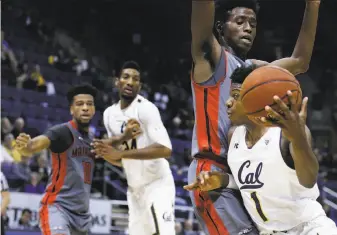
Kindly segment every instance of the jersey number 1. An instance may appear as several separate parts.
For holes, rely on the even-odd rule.
[[[84,174],[84,183],[87,184],[91,184],[91,180],[92,164],[89,162],[84,161],[82,162]]]
[[[251,197],[255,203],[256,209],[258,213],[264,222],[268,221],[268,219],[263,212],[260,202],[257,196],[256,192],[252,192],[251,195]]]

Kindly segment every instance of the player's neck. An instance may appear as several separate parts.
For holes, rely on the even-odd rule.
[[[84,124],[77,122],[74,118],[72,121],[75,125],[78,131],[86,133],[90,132],[89,131],[89,124]]]
[[[245,125],[247,133],[246,136],[246,140],[247,140],[254,143],[258,141],[266,132],[268,129],[268,127],[260,126],[255,124],[251,122],[250,122],[246,124]]]
[[[121,98],[120,101],[120,105],[121,109],[125,109],[126,108],[132,103],[135,98],[135,97],[132,99],[127,99]]]

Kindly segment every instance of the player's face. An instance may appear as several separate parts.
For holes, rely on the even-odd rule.
[[[140,78],[140,74],[138,70],[129,68],[123,70],[119,79],[116,84],[119,89],[120,93],[120,95],[122,98],[130,100],[135,98],[140,90],[141,86]]]
[[[93,96],[92,96],[88,94],[80,94],[75,96],[74,97],[73,102],[70,110],[72,115],[79,124],[89,124],[95,113],[95,107],[94,100]]]
[[[233,125],[240,125],[245,123],[248,119],[245,114],[243,106],[241,102],[240,93],[241,88],[241,84],[237,84],[233,83],[231,87],[230,96],[226,103],[228,116],[231,121]]]
[[[251,9],[246,8],[242,7],[237,7],[232,10],[228,20],[225,24],[224,31],[224,38],[227,43],[231,47],[235,50],[239,50],[244,53],[247,53],[251,48],[254,41],[256,35],[256,31],[257,21],[255,12]]]

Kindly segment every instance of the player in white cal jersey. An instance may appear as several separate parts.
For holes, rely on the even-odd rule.
[[[95,148],[96,154],[102,157],[109,162],[116,165],[120,161],[125,171],[128,184],[128,190],[127,195],[129,210],[129,231],[131,235],[142,235],[163,234],[171,235],[175,234],[174,225],[174,213],[175,191],[174,180],[166,158],[170,157],[172,147],[170,139],[166,130],[162,122],[158,108],[152,103],[140,95],[138,93],[141,87],[139,66],[136,62],[128,61],[123,65],[120,76],[116,82],[120,95],[120,101],[106,109],[104,113],[104,123],[110,138],[104,144],[102,140],[97,140],[93,143]]]
[[[337,229],[335,223],[327,217],[322,207],[317,201],[319,191],[316,182],[319,167],[316,157],[312,151],[310,130],[305,126],[307,104],[308,98],[304,98],[300,113],[295,106],[296,102],[290,91],[288,93],[290,108],[277,97],[273,97],[276,104],[273,108],[266,106],[269,118],[262,118],[251,121],[245,114],[240,98],[241,85],[246,77],[254,68],[238,68],[232,76],[231,96],[227,102],[228,114],[234,126],[229,133],[230,144],[228,154],[228,164],[232,172],[235,182],[241,193],[245,207],[262,235],[337,235]],[[224,174],[208,172],[203,172],[199,177],[198,187],[204,190],[210,190],[220,187],[235,187],[229,176]]]

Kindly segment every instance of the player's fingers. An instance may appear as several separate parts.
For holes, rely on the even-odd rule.
[[[141,134],[143,132],[140,130],[138,130],[132,133],[132,138],[134,138]]]
[[[267,118],[271,121],[275,122],[279,122],[285,119],[284,118],[283,116],[282,116],[277,112],[269,106],[267,106],[266,105],[265,110],[267,113]]]
[[[283,114],[285,114],[283,115],[287,118],[285,119],[289,118],[290,114],[290,111],[288,107],[278,96],[274,96],[273,98],[274,100],[281,112],[278,112]]]
[[[30,135],[23,133],[22,132],[19,136],[23,139],[29,140],[31,138]]]
[[[306,122],[307,116],[307,109],[308,101],[308,97],[305,97],[302,102],[301,109],[299,114],[303,121]]]
[[[135,119],[129,119],[127,123],[127,125],[139,125],[139,122]]]
[[[289,104],[289,108],[290,106],[291,111],[296,112],[297,112],[296,101],[296,100],[293,94],[289,89],[287,92],[287,93]]]
[[[199,188],[199,183],[196,181],[192,183],[184,186],[182,187],[186,190],[191,191]]]
[[[26,147],[28,143],[27,140],[19,138],[16,140],[16,144],[23,147]]]
[[[277,126],[282,128],[284,126],[281,123],[276,120],[272,120],[268,118],[264,117],[261,117],[260,120],[261,125],[269,127],[273,126]]]

